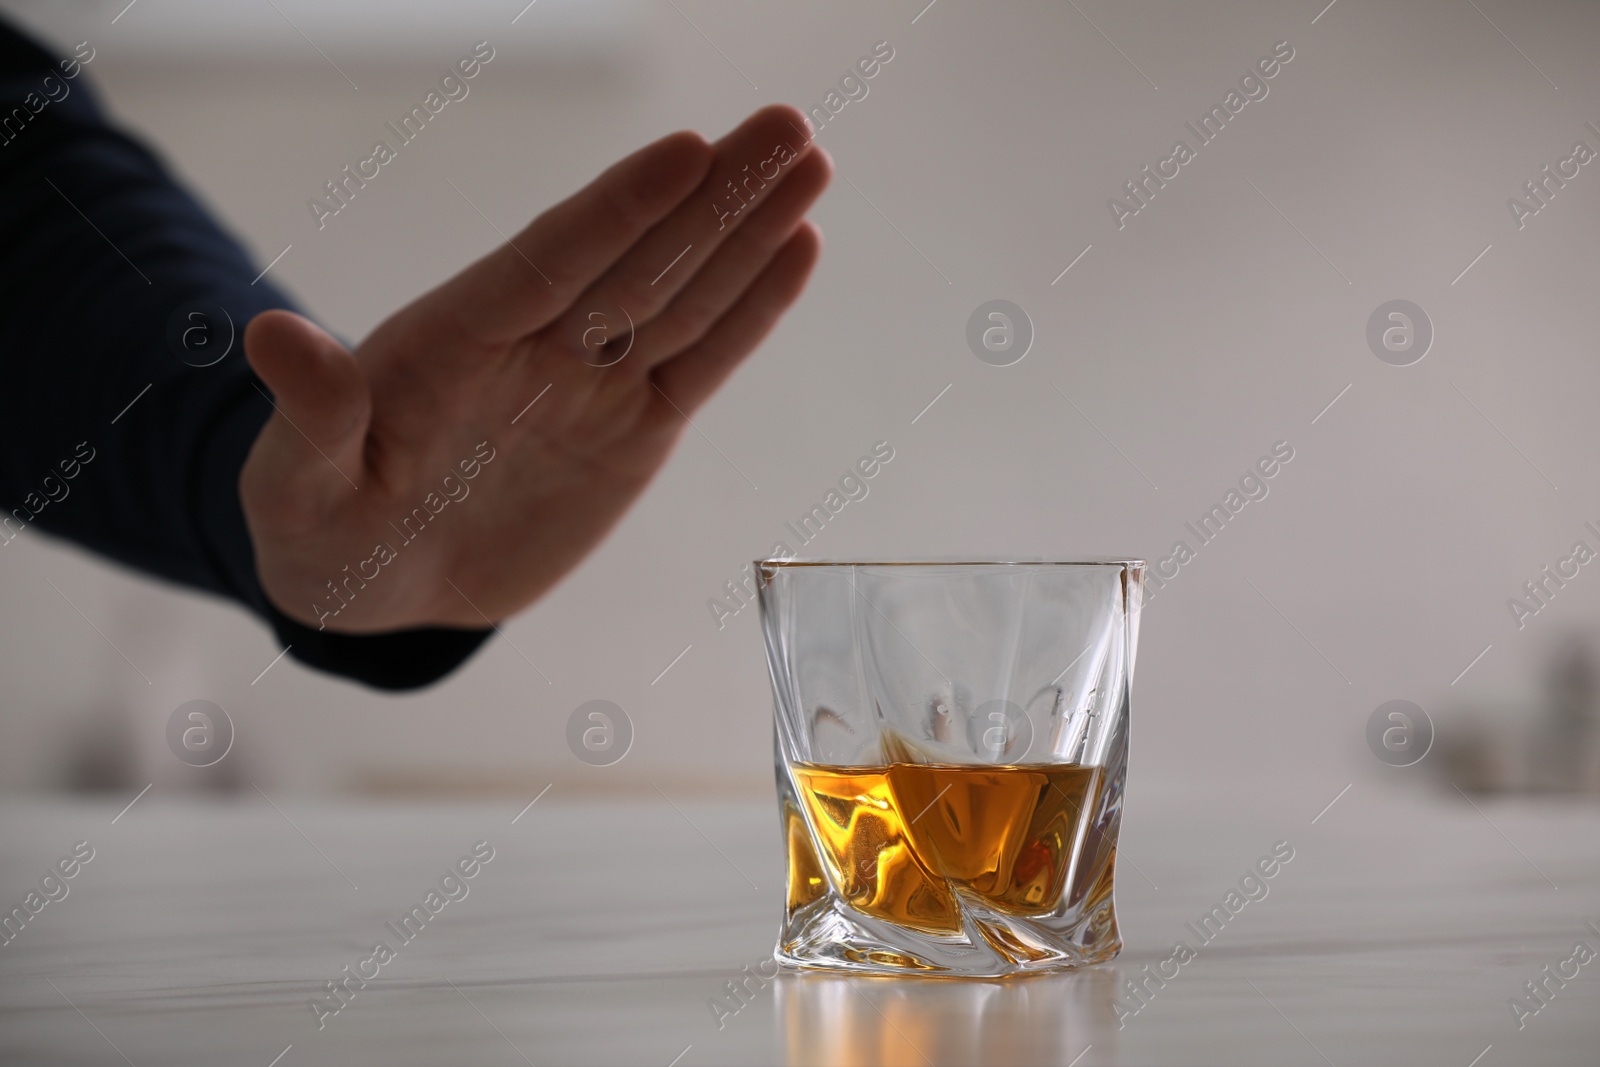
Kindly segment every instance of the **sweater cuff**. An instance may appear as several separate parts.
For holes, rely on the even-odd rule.
[[[345,634],[311,628],[287,616],[267,602],[266,614],[278,637],[293,657],[314,668],[338,674],[380,689],[403,690],[427,686],[443,678],[473,654],[488,638],[493,630],[432,627],[373,634]]]

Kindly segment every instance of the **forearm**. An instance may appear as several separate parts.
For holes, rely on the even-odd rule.
[[[260,311],[292,305],[145,148],[106,124],[81,75],[81,56],[64,66],[0,24],[0,312],[0,531],[0,544],[43,531],[69,539],[149,573],[234,599],[269,621],[296,657],[381,687],[426,684],[454,667],[485,638],[482,631],[438,630],[364,637],[323,634],[300,627],[273,609],[261,587],[239,502],[238,479],[246,454],[272,409],[268,394],[243,359],[242,332]]]

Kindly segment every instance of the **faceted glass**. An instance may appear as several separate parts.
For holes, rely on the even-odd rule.
[[[1136,648],[1144,568],[1142,561],[1071,563],[874,563],[757,561],[763,629],[775,700],[778,793],[788,866],[786,907],[776,955],[785,964],[862,973],[991,977],[1109,961],[1120,949],[1113,897],[1114,863],[1127,757],[1128,699]]]

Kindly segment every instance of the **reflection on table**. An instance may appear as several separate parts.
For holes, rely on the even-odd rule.
[[[1085,971],[988,981],[921,978],[859,978],[823,973],[783,974],[774,979],[778,1044],[789,1064],[830,1064],[839,1067],[942,1063],[1072,1063],[1092,1044],[1105,1056],[1111,1052],[1118,1023],[1112,1005],[1116,995],[1116,971],[1090,968]]]

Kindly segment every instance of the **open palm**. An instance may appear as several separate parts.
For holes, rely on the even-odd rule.
[[[819,234],[802,216],[828,183],[832,164],[806,137],[805,119],[791,107],[769,107],[755,114],[713,146],[694,133],[671,134],[621,161],[495,251],[392,315],[351,352],[313,324],[285,310],[263,313],[245,331],[246,357],[273,393],[277,410],[255,442],[240,478],[241,496],[264,589],[281,611],[309,625],[356,634],[431,625],[478,627],[505,618],[536,600],[597,544],[661,467],[691,414],[757,345],[800,292],[821,248]]]

